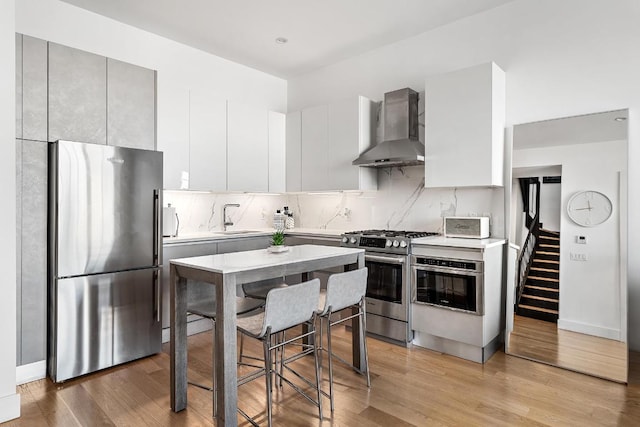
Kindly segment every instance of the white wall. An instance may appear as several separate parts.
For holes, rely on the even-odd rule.
[[[619,172],[625,173],[626,167],[627,141],[609,142],[518,150],[513,151],[513,168],[561,164],[562,168],[561,203],[565,207],[570,197],[578,191],[590,189],[602,192],[612,199],[614,212],[606,222],[596,227],[584,228],[572,222],[564,209],[560,213],[560,303],[558,327],[608,338],[625,340],[626,336],[626,325],[621,324],[620,312],[625,309],[621,306],[620,248],[621,204],[625,202],[620,196]],[[571,261],[570,252],[587,254],[587,262]],[[575,244],[577,235],[587,236],[587,245]]]
[[[640,192],[636,189],[640,178],[640,87],[637,83],[640,72],[640,55],[634,55],[640,45],[640,2],[633,0],[592,0],[587,2],[579,0],[519,0],[488,11],[333,65],[289,81],[289,110],[326,102],[338,96],[363,95],[373,99],[381,99],[383,92],[407,86],[419,91],[424,90],[425,76],[494,60],[507,74],[507,125],[630,107],[629,132],[629,212],[640,212]],[[640,307],[640,264],[629,265],[629,307]],[[629,260],[640,259],[640,223],[629,222]],[[640,310],[630,309],[630,346],[640,351]]]
[[[0,181],[2,185],[3,207],[0,211],[0,223],[8,225],[16,223],[16,175],[15,162],[16,157],[15,134],[15,51],[14,0],[2,1],[2,13],[0,13],[0,80],[0,150]],[[3,232],[3,245],[0,245],[0,262],[2,298],[0,298],[0,339],[2,346],[0,353],[0,423],[18,417],[20,413],[20,397],[16,392],[16,250],[16,227],[6,226]]]

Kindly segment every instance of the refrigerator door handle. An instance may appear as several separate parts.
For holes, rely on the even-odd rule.
[[[160,237],[162,232],[161,228],[162,218],[160,217],[161,213],[160,202],[160,193],[158,189],[154,189],[154,197],[153,204],[154,202],[153,217],[153,225],[154,229],[153,240],[154,249],[153,247],[153,265],[155,266],[160,265],[161,239]]]
[[[160,289],[159,272],[157,268],[154,272],[154,315],[156,322],[160,322],[161,304],[161,293]]]

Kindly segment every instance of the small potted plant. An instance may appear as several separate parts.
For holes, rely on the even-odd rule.
[[[284,246],[285,242],[285,236],[284,231],[280,230],[277,230],[272,236],[271,243],[271,247],[268,249],[272,252],[282,252],[287,250],[286,246]]]

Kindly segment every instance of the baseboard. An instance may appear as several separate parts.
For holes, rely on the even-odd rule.
[[[46,360],[36,362],[16,367],[16,384],[19,385],[38,380],[42,379],[46,377]]]
[[[0,398],[0,423],[15,419],[20,417],[20,396],[18,393],[9,395]]]
[[[557,324],[559,329],[571,331],[585,334],[605,338],[620,341],[621,339],[621,334],[619,329],[606,328],[604,327],[563,319],[558,319]]]
[[[208,319],[200,318],[200,319],[192,321],[187,324],[187,334],[188,336],[203,332],[212,329],[212,322]],[[170,341],[170,328],[164,328],[162,331],[162,343],[166,343]]]

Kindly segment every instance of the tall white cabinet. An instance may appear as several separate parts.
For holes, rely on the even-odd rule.
[[[425,129],[425,187],[436,187],[503,186],[504,133],[505,125],[505,74],[495,63],[491,62],[465,69],[427,77],[425,87],[426,110]]]
[[[353,166],[351,162],[362,152],[367,149],[375,138],[375,103],[364,97],[358,96],[324,105],[307,108],[298,113],[290,113],[291,126],[287,126],[287,172],[293,175],[287,178],[287,190],[292,191],[373,190],[377,189],[377,175],[374,169]],[[299,126],[296,124],[299,116]],[[299,174],[299,189],[297,178]],[[299,158],[295,157],[299,151]]]

